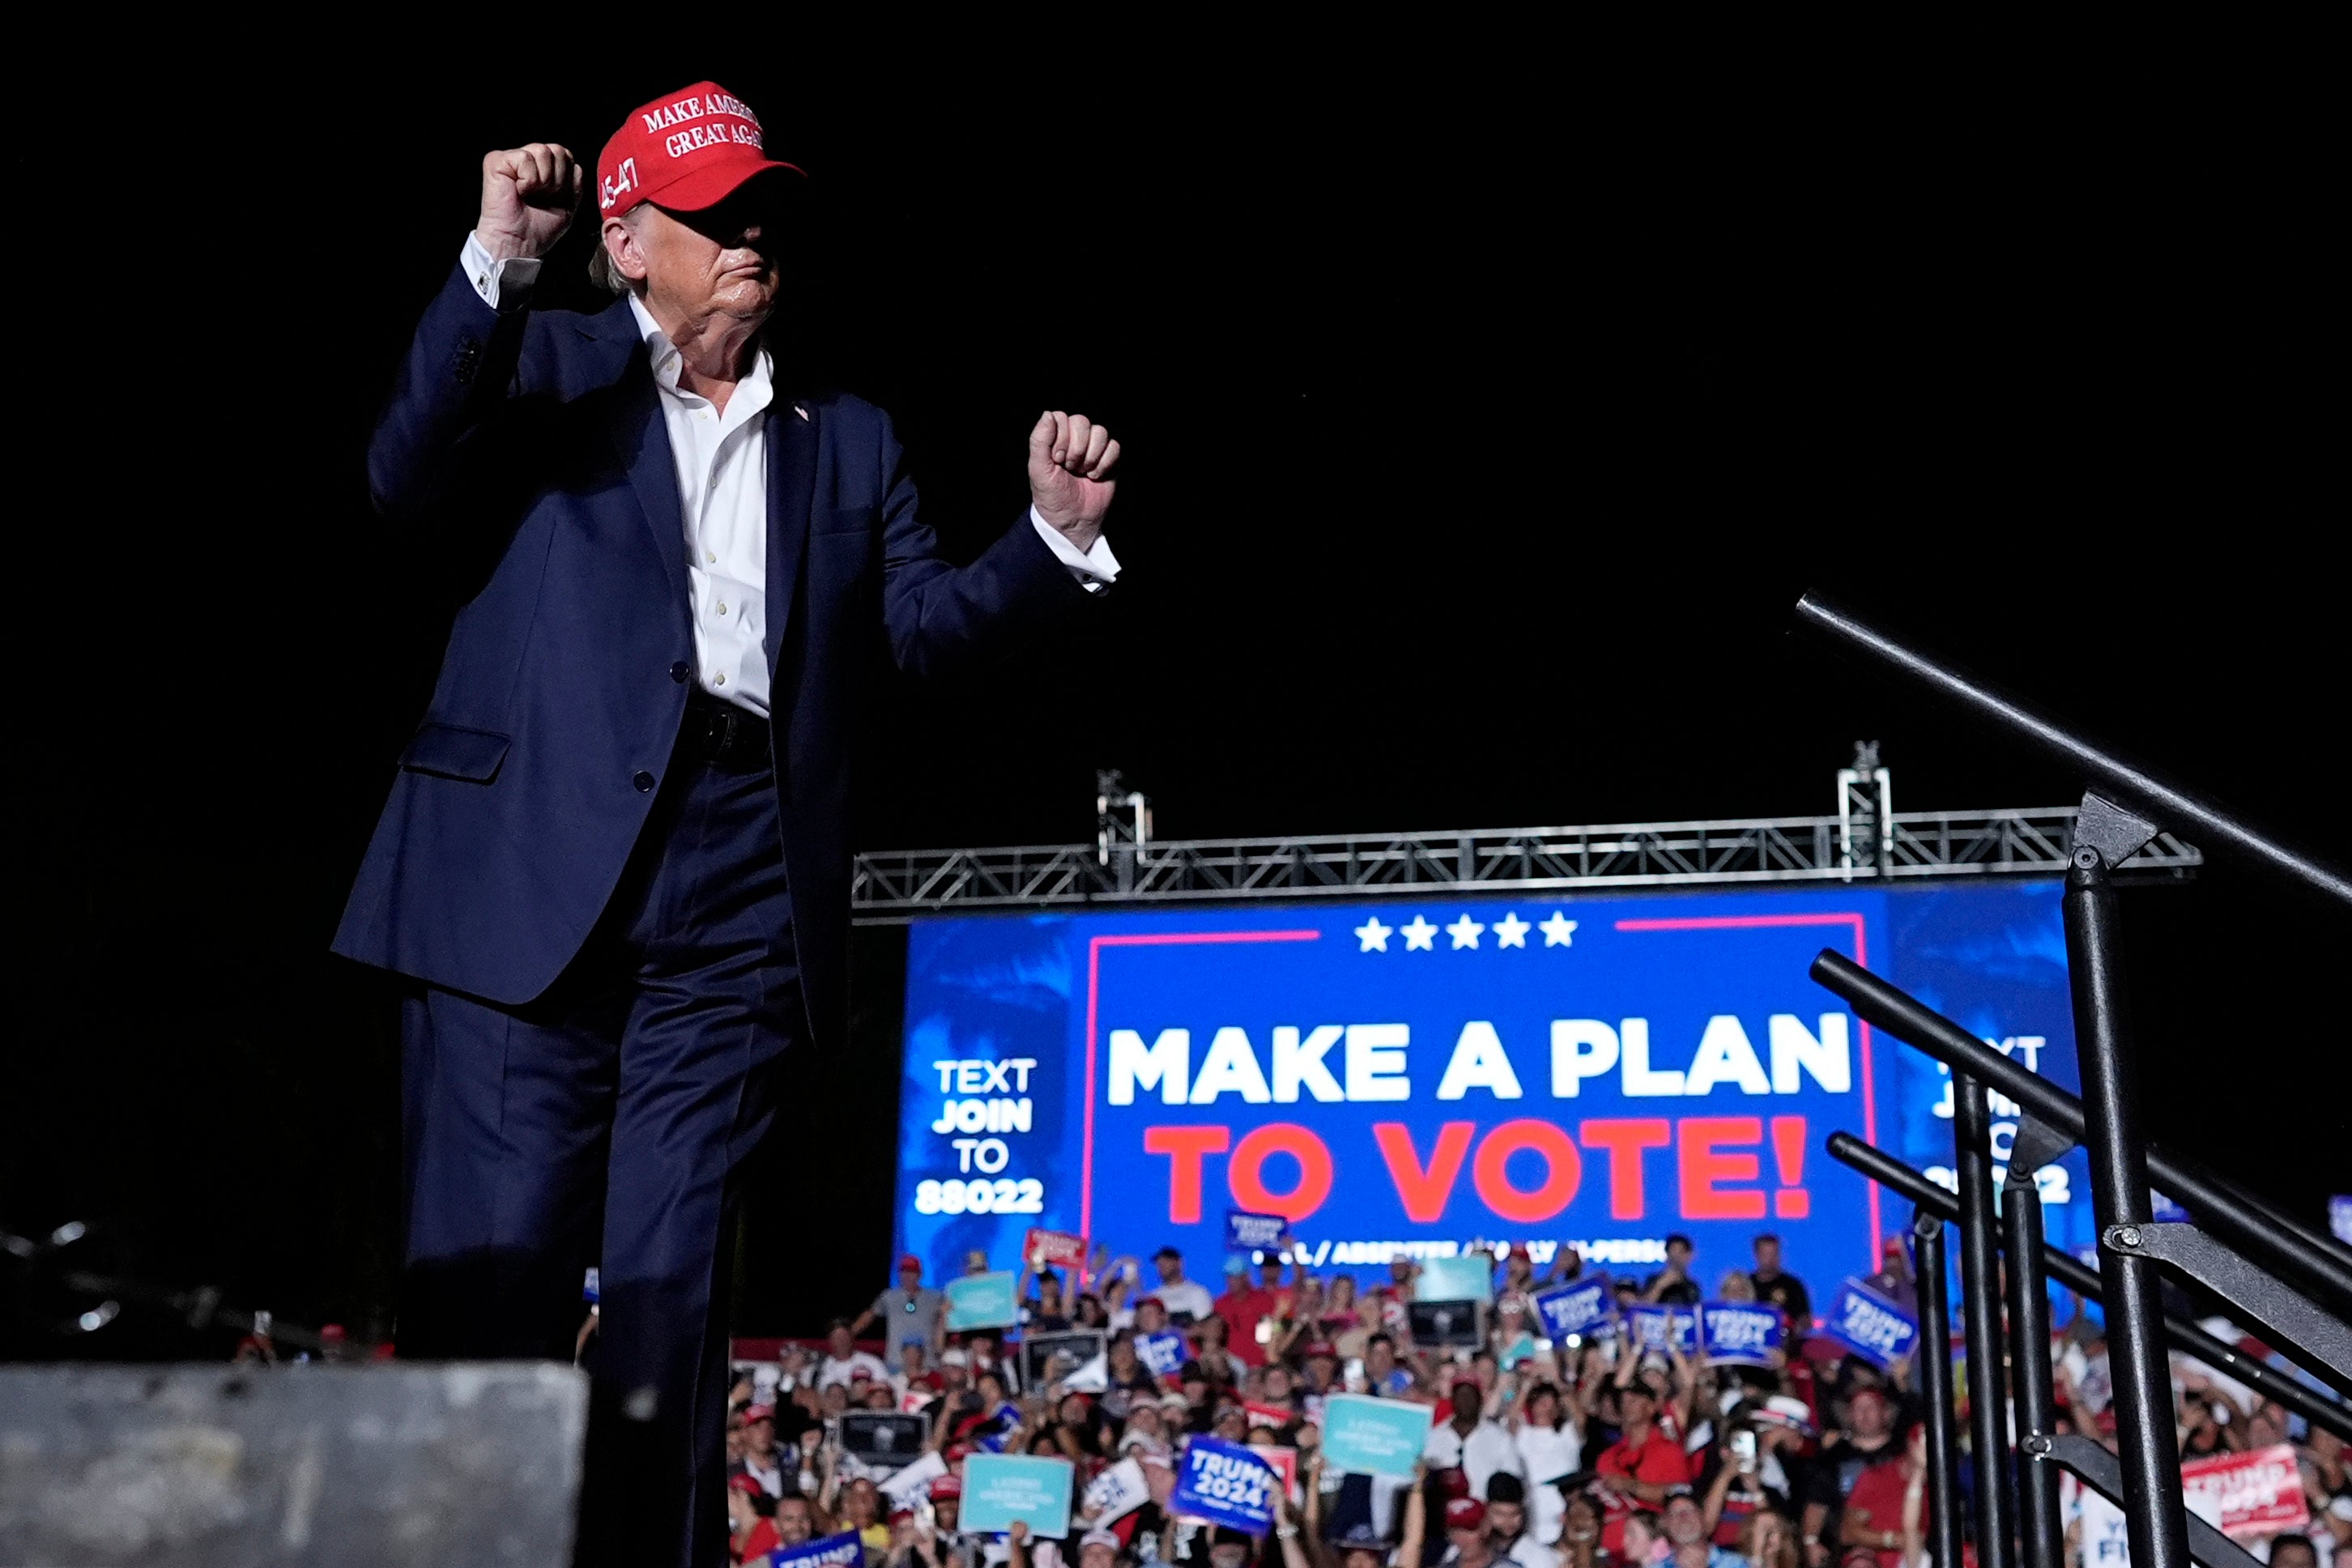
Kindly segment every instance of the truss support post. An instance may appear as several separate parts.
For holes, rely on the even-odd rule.
[[[1976,1469],[1976,1540],[1979,1568],[2010,1568],[2014,1508],[2010,1476],[2011,1452],[1995,1227],[1997,1222],[1990,1147],[1990,1123],[1985,1086],[1979,1079],[1956,1070],[1952,1073],[1956,1169],[1958,1180],[1962,1311],[1967,1338],[1972,1449]]]
[[[2018,1473],[2023,1568],[2062,1568],[2063,1558],[2059,1479],[2052,1463],[2032,1451],[2028,1438],[2053,1434],[2055,1416],[2047,1275],[2043,1264],[2043,1214],[2034,1173],[2015,1152],[2002,1194],[2002,1215],[2009,1289],[2011,1372],[2021,1449]]]
[[[2084,1141],[2089,1155],[2095,1219],[2103,1237],[2116,1227],[2145,1226],[2151,1220],[2145,1142],[2138,1123],[2136,1076],[2124,1011],[2117,903],[2106,848],[2078,841],[2063,902],[2075,1031],[2080,1048]],[[2187,1568],[2189,1563],[2158,1264],[2150,1258],[2103,1246],[2099,1261],[2106,1310],[2130,1558],[2135,1568]]]
[[[1912,1225],[1915,1273],[1917,1281],[1920,1341],[1916,1364],[1927,1410],[1926,1427],[1929,1517],[1927,1546],[1931,1561],[1938,1565],[1961,1563],[1962,1533],[1959,1517],[1959,1472],[1957,1420],[1946,1276],[1944,1219],[1923,1204],[1915,1208]]]

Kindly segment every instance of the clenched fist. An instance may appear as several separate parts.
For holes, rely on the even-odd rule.
[[[484,157],[480,212],[475,235],[491,256],[499,259],[544,257],[566,230],[580,200],[583,174],[568,149],[553,143],[532,143],[521,148],[492,152]]]
[[[1102,521],[1115,493],[1116,481],[1109,477],[1119,454],[1119,445],[1104,427],[1081,416],[1049,410],[1042,416],[1029,437],[1027,466],[1034,503],[1040,518],[1064,534],[1081,552],[1090,550],[1101,532]]]

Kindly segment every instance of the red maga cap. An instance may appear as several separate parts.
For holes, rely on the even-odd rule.
[[[1479,1530],[1484,1524],[1486,1510],[1483,1504],[1475,1499],[1465,1497],[1453,1499],[1445,1505],[1444,1521],[1447,1529]]]
[[[771,170],[804,171],[765,155],[761,125],[750,107],[713,82],[704,80],[634,110],[599,154],[595,194],[601,216],[617,216],[647,200],[681,211],[698,211],[718,204],[754,176]]]

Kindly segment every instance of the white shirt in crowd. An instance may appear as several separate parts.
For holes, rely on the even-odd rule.
[[[1472,1497],[1484,1500],[1488,1480],[1500,1470],[1526,1479],[1525,1466],[1511,1434],[1497,1422],[1483,1418],[1465,1438],[1457,1432],[1450,1419],[1433,1427],[1424,1441],[1423,1458],[1432,1469],[1460,1468],[1465,1473]]]
[[[861,1373],[874,1382],[886,1384],[889,1382],[888,1369],[878,1358],[866,1352],[854,1351],[848,1357],[836,1358],[828,1354],[820,1367],[817,1382],[819,1389],[836,1384],[848,1384]]]
[[[1181,1278],[1173,1282],[1161,1284],[1147,1293],[1145,1299],[1158,1299],[1172,1317],[1179,1313],[1189,1313],[1192,1321],[1200,1321],[1213,1314],[1213,1300],[1205,1288],[1187,1279]]]
[[[1566,1502],[1558,1488],[1543,1484],[1572,1473],[1581,1467],[1581,1437],[1575,1426],[1565,1423],[1557,1429],[1530,1423],[1519,1426],[1513,1437],[1521,1464],[1520,1473],[1528,1483],[1528,1534],[1547,1547],[1559,1542]]]
[[[765,413],[773,396],[772,359],[762,348],[721,411],[679,384],[682,356],[635,295],[628,300],[655,377],[678,485],[698,684],[709,693],[765,716],[769,711],[768,669],[763,643],[768,620],[764,601],[767,508]],[[494,258],[469,231],[460,258],[483,301],[496,309],[502,287],[529,288],[542,265],[538,258]],[[1083,553],[1032,508],[1029,519],[1045,544],[1085,589],[1095,593],[1117,578],[1120,567],[1102,537]]]
[[[1556,1549],[1537,1540],[1531,1525],[1529,1530],[1497,1550],[1496,1556],[1502,1561],[1515,1563],[1521,1568],[1560,1568],[1561,1555]]]

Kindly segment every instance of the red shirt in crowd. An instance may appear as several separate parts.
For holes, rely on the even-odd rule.
[[[1277,1304],[1276,1294],[1258,1286],[1229,1292],[1216,1299],[1213,1310],[1228,1327],[1227,1350],[1236,1359],[1252,1368],[1265,1364],[1265,1352],[1256,1334],[1260,1321],[1274,1314]]]
[[[1632,1447],[1623,1437],[1602,1452],[1594,1468],[1601,1476],[1669,1487],[1690,1484],[1694,1479],[1683,1447],[1654,1422],[1639,1447]],[[1605,1492],[1602,1550],[1614,1556],[1622,1552],[1624,1521],[1635,1508],[1655,1513],[1659,1504],[1630,1500],[1613,1489]]]
[[[761,1518],[753,1526],[740,1544],[735,1548],[735,1561],[740,1563],[752,1563],[783,1544],[777,1527],[772,1519]]]
[[[1903,1527],[1904,1501],[1909,1482],[1905,1465],[1898,1457],[1865,1468],[1843,1504],[1843,1516],[1871,1532],[1887,1531],[1897,1537],[1897,1548],[1875,1552],[1880,1568],[1898,1568],[1901,1558],[1899,1539]]]

